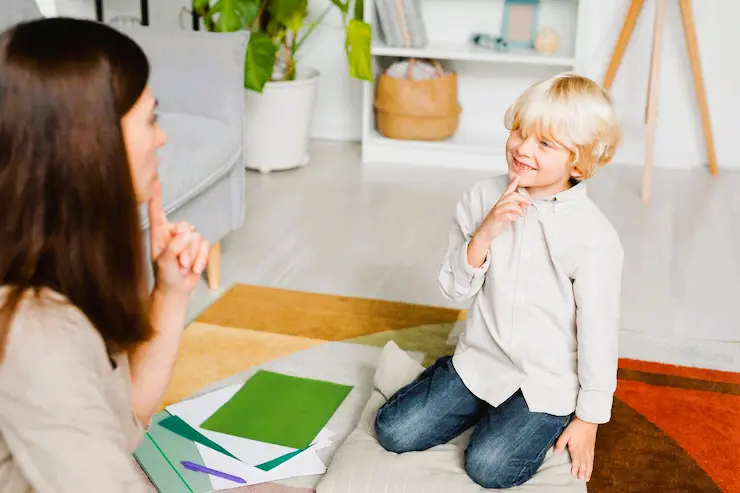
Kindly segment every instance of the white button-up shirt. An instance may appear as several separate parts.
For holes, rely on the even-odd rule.
[[[560,415],[575,413],[582,420],[594,423],[609,422],[616,381],[618,354],[618,336],[623,250],[615,229],[586,194],[586,183],[582,182],[551,197],[535,200],[525,213],[493,241],[484,264],[479,268],[472,268],[467,261],[467,246],[474,233],[508,186],[508,176],[500,176],[470,186],[458,204],[446,254],[439,273],[439,284],[446,297],[458,302],[474,299],[467,315],[466,326],[453,356],[453,365],[470,392],[494,406],[499,406],[520,388],[531,411]]]

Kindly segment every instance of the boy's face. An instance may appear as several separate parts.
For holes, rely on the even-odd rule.
[[[526,188],[534,188],[551,189],[554,194],[567,188],[571,177],[579,178],[580,174],[571,163],[571,154],[569,150],[536,135],[528,135],[525,139],[519,130],[511,131],[506,144],[506,154],[510,179],[519,176],[519,186]],[[557,190],[562,186],[562,190]]]

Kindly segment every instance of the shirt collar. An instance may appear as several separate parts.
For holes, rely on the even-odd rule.
[[[568,189],[553,195],[540,198],[533,201],[534,207],[543,206],[546,204],[552,204],[553,212],[557,212],[563,208],[572,205],[580,199],[587,195],[587,186],[585,181],[579,181]],[[520,188],[520,192],[524,192],[526,195],[526,190]]]

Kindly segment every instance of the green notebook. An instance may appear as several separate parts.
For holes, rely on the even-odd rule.
[[[145,435],[138,449],[134,452],[134,456],[159,492],[164,493],[207,493],[214,490],[208,475],[188,470],[180,466],[180,461],[189,461],[202,464],[202,458],[194,442],[159,426],[159,422],[171,416],[164,410],[153,417],[149,432]]]
[[[232,398],[199,426],[204,429],[268,443],[299,449],[308,447],[351,391],[352,387],[329,382],[296,377],[260,370],[246,382]]]

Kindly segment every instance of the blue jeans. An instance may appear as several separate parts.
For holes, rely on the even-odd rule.
[[[484,488],[508,488],[520,485],[530,479],[541,465],[546,453],[569,423],[572,417],[530,412],[520,390],[498,407],[494,407],[470,393],[452,365],[452,357],[441,357],[435,364],[425,370],[415,381],[398,391],[378,412],[375,423],[378,440],[386,450],[398,453],[421,451],[448,442],[470,427],[475,427],[465,454],[465,468],[471,479]]]

